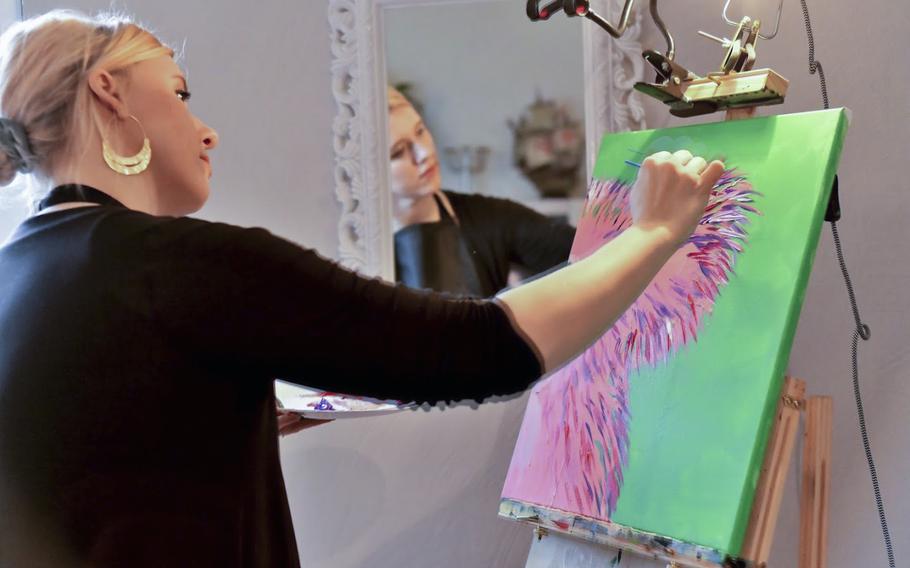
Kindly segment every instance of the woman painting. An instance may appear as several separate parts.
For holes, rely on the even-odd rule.
[[[90,18],[67,12],[53,12],[13,25],[0,42],[0,183],[24,176],[36,192],[37,207],[0,250],[0,565],[70,567],[234,566],[293,567],[299,563],[279,461],[273,377],[339,392],[419,402],[466,399],[518,392],[589,345],[624,311],[694,228],[723,166],[682,152],[646,158],[634,192],[634,224],[591,257],[488,300],[459,300],[363,278],[311,251],[261,230],[187,218],[206,203],[212,171],[208,155],[218,146],[218,134],[191,112],[189,87],[170,50],[149,32],[124,18]]]

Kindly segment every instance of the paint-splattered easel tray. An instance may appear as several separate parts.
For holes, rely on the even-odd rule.
[[[397,401],[355,397],[313,389],[279,380],[275,380],[275,392],[279,405],[285,410],[298,413],[307,418],[327,420],[355,418],[362,418],[389,414],[410,408],[410,405],[401,404]]]

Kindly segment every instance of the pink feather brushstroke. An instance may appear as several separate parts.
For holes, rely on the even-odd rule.
[[[629,406],[629,375],[643,365],[654,366],[667,360],[674,352],[696,339],[699,327],[712,310],[721,289],[730,281],[736,256],[744,251],[750,214],[760,214],[753,204],[757,193],[743,175],[728,169],[715,186],[703,216],[693,235],[671,258],[637,300],[604,336],[577,358],[536,387],[531,396],[503,492],[503,497],[606,520],[615,512],[623,481],[623,468],[628,464],[630,415]],[[628,199],[632,184],[617,180],[593,180],[577,231],[570,262],[585,258],[632,224]]]

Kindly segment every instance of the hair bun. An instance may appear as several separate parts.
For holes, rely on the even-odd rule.
[[[36,159],[35,155],[32,153],[27,134],[23,125],[16,121],[8,118],[0,118],[0,150],[8,157],[10,164],[17,172],[28,173],[34,170]]]

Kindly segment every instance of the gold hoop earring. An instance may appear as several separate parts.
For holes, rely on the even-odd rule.
[[[137,154],[130,156],[122,156],[115,152],[109,144],[106,138],[102,137],[102,151],[104,160],[108,166],[114,171],[123,175],[136,175],[146,170],[151,160],[151,151],[150,142],[139,120],[134,116],[130,114],[129,118],[136,122],[142,132],[143,140],[143,144],[141,149]]]

